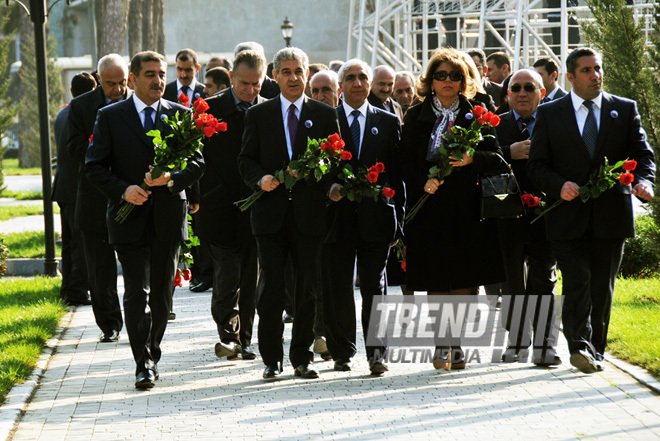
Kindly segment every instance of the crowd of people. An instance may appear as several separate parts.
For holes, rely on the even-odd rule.
[[[63,299],[71,304],[91,304],[104,342],[116,342],[125,323],[136,368],[136,389],[152,389],[158,379],[160,347],[168,321],[174,319],[173,294],[181,241],[188,239],[187,213],[202,244],[196,248],[191,291],[212,290],[210,309],[219,334],[214,353],[221,358],[251,360],[258,356],[251,343],[255,311],[259,314],[258,343],[265,381],[282,376],[284,322],[293,322],[289,358],[296,377],[318,378],[313,354],[333,360],[335,371],[351,371],[357,353],[354,291],[357,274],[362,301],[361,323],[366,334],[373,300],[388,293],[388,285],[400,285],[404,294],[475,295],[483,285],[489,295],[554,297],[557,267],[563,274],[563,323],[572,365],[586,374],[602,370],[612,296],[625,238],[634,235],[631,194],[645,202],[653,198],[654,160],[634,102],[602,91],[602,57],[590,48],[575,49],[566,60],[566,77],[573,87],[569,94],[558,85],[559,65],[550,57],[514,72],[508,54],[440,48],[433,52],[420,76],[383,65],[372,67],[360,59],[312,65],[301,48],[284,48],[276,53],[270,67],[261,44],[247,41],[236,46],[233,60],[214,57],[205,67],[203,83],[197,79],[201,68],[194,50],[184,49],[175,56],[176,80],[167,83],[165,57],[150,51],[135,54],[128,65],[120,54],[108,54],[99,60],[95,78],[81,73],[72,79],[72,101],[57,118],[58,160],[54,197],[61,207],[63,230]],[[162,118],[189,110],[178,102],[183,93],[189,103],[206,96],[209,114],[227,123],[227,130],[205,139],[203,152],[193,155],[186,167],[152,177],[153,145],[150,129],[169,130]],[[347,154],[343,160],[357,170],[381,164],[376,184],[392,190],[358,201],[348,200],[340,174],[332,171],[319,180],[302,179],[289,189],[275,175],[305,151],[308,139],[329,139],[340,133]],[[479,219],[479,177],[504,172],[511,167],[523,193],[566,201],[532,225],[532,212],[515,219]],[[548,317],[538,310],[531,326],[522,326],[512,312],[503,307],[509,335],[502,362],[527,361],[546,367],[562,364]],[[448,131],[469,125],[476,105],[499,114],[500,125],[485,128],[474,152],[451,158],[453,173],[441,180],[427,177]],[[583,204],[578,191],[604,161],[636,160],[635,179]],[[433,364],[436,369],[464,369],[467,365],[459,334],[438,337]],[[365,348],[371,375],[386,374],[386,343]],[[124,281],[123,320],[117,293],[115,254],[121,263]],[[264,193],[246,212],[240,211],[234,203],[262,189]],[[123,203],[135,204],[134,213],[122,224],[114,219]],[[412,221],[404,222],[405,214],[425,194],[428,200]],[[405,241],[405,272],[392,249]]]

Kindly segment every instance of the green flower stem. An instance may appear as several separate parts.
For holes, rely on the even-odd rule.
[[[547,213],[564,202],[564,199],[559,199],[553,204],[549,207],[541,211],[530,223],[531,224],[535,223],[536,221],[542,217]]]
[[[132,211],[135,206],[134,204],[124,201],[120,208],[119,208],[117,216],[115,217],[115,221],[121,224],[126,220]],[[151,174],[152,180],[158,179],[164,172],[166,169],[158,165],[157,165],[152,169]],[[142,182],[139,187],[146,191],[150,188],[145,182]]]

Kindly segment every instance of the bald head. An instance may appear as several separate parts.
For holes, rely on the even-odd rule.
[[[338,76],[336,72],[329,70],[322,70],[315,74],[310,81],[311,97],[315,100],[323,102],[333,107],[337,107],[339,99],[339,91]]]
[[[372,92],[382,101],[384,102],[392,96],[395,78],[395,73],[393,69],[386,65],[381,65],[373,68],[373,81],[371,87]]]
[[[126,91],[128,75],[128,67],[127,63],[121,55],[117,54],[108,54],[100,59],[97,66],[97,69],[101,87],[105,96],[109,99],[113,101],[119,100],[125,95]]]
[[[509,105],[515,112],[524,117],[528,117],[533,115],[544,96],[546,92],[544,87],[542,78],[535,70],[529,69],[521,69],[513,74],[509,80],[508,93],[508,99]]]

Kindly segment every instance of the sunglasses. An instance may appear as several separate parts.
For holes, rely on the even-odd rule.
[[[526,84],[523,86],[519,84],[514,84],[509,87],[510,91],[514,93],[518,93],[524,88],[525,92],[531,93],[538,89],[537,88],[536,86],[532,84]]]
[[[464,76],[461,72],[457,71],[448,72],[441,70],[442,71],[438,71],[433,74],[433,79],[439,81],[444,81],[449,77],[450,80],[455,82],[464,80]]]

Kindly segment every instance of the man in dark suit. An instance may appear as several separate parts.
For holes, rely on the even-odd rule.
[[[526,362],[528,358],[528,348],[532,343],[532,330],[535,337],[531,361],[540,366],[560,365],[561,361],[554,348],[556,344],[553,332],[552,297],[548,303],[543,296],[554,296],[556,277],[556,261],[552,254],[550,244],[545,237],[545,224],[543,219],[529,225],[535,216],[531,210],[527,215],[516,219],[502,219],[498,221],[507,279],[501,289],[505,297],[503,314],[508,315],[506,326],[509,333],[507,348],[502,357],[503,362]],[[540,192],[527,178],[526,168],[530,147],[529,137],[534,127],[536,112],[545,92],[540,75],[530,69],[523,69],[513,74],[509,83],[509,104],[512,110],[501,115],[501,123],[496,128],[497,138],[506,160],[511,165],[522,193],[540,196]],[[513,317],[516,304],[523,304],[522,316]],[[534,308],[534,316],[524,317],[528,305]],[[547,309],[540,310],[543,304]]]
[[[217,326],[220,342],[216,344],[215,352],[218,357],[236,357],[240,355],[244,360],[256,358],[256,354],[250,349],[255,310],[255,295],[257,283],[257,251],[256,242],[250,228],[249,211],[241,212],[233,203],[249,196],[253,192],[243,181],[239,173],[237,159],[241,149],[245,114],[250,106],[267,101],[258,95],[265,73],[267,62],[262,55],[254,51],[241,51],[235,59],[231,75],[231,88],[207,100],[210,107],[208,113],[227,123],[227,131],[206,139],[204,152],[206,171],[200,181],[201,205],[198,217],[199,237],[208,244],[213,262],[214,273],[211,312]]]
[[[546,231],[563,277],[563,327],[571,355],[570,362],[582,372],[592,373],[602,369],[601,361],[606,347],[612,295],[621,259],[625,238],[634,236],[634,226],[631,193],[643,201],[652,200],[655,169],[653,153],[647,142],[634,101],[608,94],[602,91],[603,74],[600,55],[592,49],[582,48],[573,51],[567,58],[567,77],[573,87],[571,92],[565,97],[540,106],[537,111],[537,121],[532,134],[530,156],[527,169],[532,182],[547,194],[549,205],[560,199],[565,201],[546,215]],[[606,156],[610,164],[628,158],[637,161],[634,181],[631,186],[618,183],[598,197],[582,203],[579,196],[579,189],[603,163]]]
[[[400,104],[393,100],[392,96],[394,88],[395,74],[394,70],[390,67],[386,65],[380,65],[373,68],[373,78],[371,86],[371,91],[368,97],[368,101],[372,106],[383,109],[394,114],[402,121],[403,119],[403,112]]]
[[[203,96],[204,85],[198,82],[196,78],[201,66],[198,63],[198,58],[196,52],[191,49],[182,49],[176,54],[175,61],[176,74],[177,79],[167,84],[162,98],[176,103],[181,93],[188,95],[190,107],[198,97]]]
[[[293,329],[289,356],[296,375],[305,378],[315,378],[319,375],[312,362],[313,354],[309,349],[314,339],[314,286],[318,277],[317,259],[325,229],[325,196],[323,182],[301,180],[289,191],[273,177],[273,173],[287,166],[290,160],[300,157],[307,148],[307,138],[318,139],[339,132],[336,111],[331,107],[303,96],[308,72],[308,59],[306,54],[298,48],[284,48],[275,55],[273,73],[281,90],[280,96],[251,108],[246,117],[242,151],[239,156],[239,169],[246,184],[253,190],[264,190],[265,194],[252,205],[251,220],[252,231],[256,238],[262,278],[257,304],[260,319],[258,328],[259,350],[266,366],[263,376],[267,379],[277,378],[282,372],[283,351],[282,347],[285,267],[287,256],[291,254],[295,276]]]
[[[557,81],[559,68],[556,62],[551,58],[541,58],[534,63],[533,67],[543,80],[543,84],[547,92],[543,100],[543,103],[566,96],[567,92],[558,85]]]
[[[482,80],[482,85],[485,91],[493,100],[495,106],[499,107],[501,103],[501,99],[500,99],[502,87],[500,84],[490,81],[486,74],[488,71],[488,67],[486,63],[486,56],[482,49],[474,48],[466,51],[467,53],[473,60]]]
[[[339,70],[339,81],[344,97],[343,103],[337,108],[341,132],[345,134],[346,149],[352,153],[352,159],[348,161],[356,173],[359,168],[368,168],[378,163],[384,164],[384,172],[379,175],[378,184],[395,190],[394,197],[387,197],[381,194],[376,202],[371,198],[365,198],[358,202],[351,202],[341,195],[342,184],[336,179],[329,188],[329,197],[334,202],[330,207],[328,215],[328,230],[324,242],[322,255],[323,287],[323,301],[326,317],[326,335],[328,348],[335,361],[334,370],[345,371],[351,370],[351,359],[357,354],[354,291],[354,268],[357,261],[362,299],[362,322],[365,340],[369,326],[369,318],[374,297],[387,295],[385,271],[391,245],[402,235],[398,223],[403,221],[405,193],[399,170],[398,144],[401,126],[399,119],[391,113],[370,105],[367,100],[372,80],[371,68],[358,58],[346,62]],[[388,369],[383,360],[385,346],[367,346],[366,350],[372,375],[383,375]]]
[[[60,292],[61,300],[70,305],[91,305],[88,293],[89,287],[82,236],[79,230],[75,228],[76,194],[79,164],[70,156],[66,146],[68,138],[67,124],[71,107],[67,104],[60,111],[55,119],[54,126],[57,151],[57,163],[52,192],[52,200],[58,203],[60,211],[62,238],[62,282]],[[73,98],[94,89],[97,85],[95,80],[88,72],[81,72],[72,78],[70,91]]]
[[[112,343],[118,340],[123,324],[121,308],[117,291],[117,267],[115,251],[108,241],[106,220],[107,202],[106,196],[90,182],[85,174],[84,165],[87,149],[91,139],[98,109],[129,98],[132,92],[127,88],[128,72],[128,65],[120,54],[108,54],[99,60],[97,67],[100,86],[93,91],[84,94],[72,100],[68,126],[69,134],[67,147],[70,155],[79,162],[78,184],[76,201],[75,226],[81,231],[84,248],[93,309],[96,322],[101,331],[100,342]]]
[[[189,159],[185,169],[165,173],[153,180],[149,170],[154,158],[153,139],[145,134],[152,129],[160,130],[164,138],[169,130],[162,120],[165,116],[173,118],[175,113],[188,111],[183,106],[161,99],[165,85],[167,65],[163,56],[150,51],[137,53],[131,61],[130,80],[135,92],[131,98],[99,110],[94,129],[94,136],[88,148],[85,167],[87,176],[108,198],[107,216],[109,239],[115,248],[122,266],[125,285],[124,300],[125,322],[136,366],[136,389],[147,389],[153,387],[158,377],[157,364],[161,357],[160,344],[164,334],[172,302],[173,284],[181,241],[187,238],[186,212],[187,208],[185,189],[201,177],[204,169],[204,160],[199,152]],[[115,221],[119,208],[126,203],[134,204],[134,208],[124,222]],[[139,186],[143,181],[151,188],[146,191]]]
[[[269,99],[277,97],[280,93],[280,89],[277,81],[268,77],[268,74],[264,79],[259,95],[265,98]],[[252,50],[258,52],[265,58],[265,51],[262,45],[256,42],[250,41],[237,44],[234,50],[234,56],[236,57],[241,51],[248,50]]]

